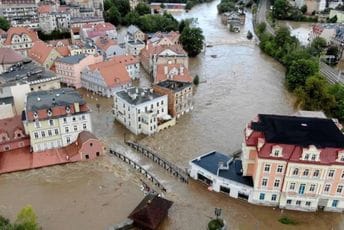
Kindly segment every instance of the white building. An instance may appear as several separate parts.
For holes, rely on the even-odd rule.
[[[147,135],[151,135],[163,129],[175,124],[175,119],[171,119],[171,117],[168,113],[168,102],[167,95],[162,96],[154,93],[152,89],[134,88],[129,88],[115,93],[114,98],[114,105],[113,112],[115,119],[121,123],[129,129],[133,133],[137,135],[142,133]]]
[[[241,160],[234,160],[233,158],[221,153],[214,151],[205,154],[200,156],[194,159],[189,162],[189,173],[192,178],[200,181],[208,185],[210,190],[223,193],[231,197],[236,198],[241,198],[246,200],[251,201],[253,192],[253,184],[252,177],[246,177],[242,176],[242,169]]]

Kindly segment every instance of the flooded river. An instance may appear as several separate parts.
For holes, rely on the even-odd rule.
[[[182,167],[186,167],[189,160],[196,156],[214,149],[225,153],[229,153],[239,148],[242,140],[244,126],[258,113],[266,113],[289,114],[293,112],[292,99],[283,86],[284,67],[262,53],[255,43],[246,39],[247,30],[253,30],[249,15],[245,26],[240,34],[229,33],[221,23],[216,11],[219,0],[194,7],[190,12],[176,15],[177,18],[193,17],[198,18],[198,24],[203,30],[208,44],[214,45],[196,58],[190,60],[190,68],[193,75],[199,74],[203,83],[196,88],[194,98],[194,111],[178,120],[177,125],[150,137],[137,137],[139,141],[160,152],[164,157]],[[123,220],[144,196],[140,189],[140,176],[126,165],[107,155],[98,160],[4,175],[0,175],[0,214],[14,219],[17,212],[26,204],[31,204],[35,209],[43,229],[59,230],[64,229],[68,230],[79,229],[87,230],[104,229],[111,224]],[[150,170],[167,188],[166,197],[174,202],[167,218],[160,229],[193,230],[206,229],[206,224],[214,214],[214,207],[222,208],[223,217],[232,229],[344,229],[342,214],[324,213],[306,213],[286,211],[282,214],[281,210],[268,207],[255,206],[242,201],[229,198],[217,193],[209,192],[205,186],[193,181],[189,184],[182,184],[149,161],[132,152],[123,143],[123,138],[135,138],[118,123],[114,123],[111,114],[112,100],[89,95],[86,91],[81,91],[89,103],[92,110],[93,128],[98,137],[102,138],[109,146],[127,154]],[[284,226],[277,221],[284,213],[300,223],[295,226]],[[142,80],[139,84],[148,85],[148,80]],[[100,104],[100,110],[96,110],[96,104]],[[211,55],[218,55],[213,59]]]

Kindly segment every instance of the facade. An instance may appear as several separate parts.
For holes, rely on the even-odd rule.
[[[243,176],[252,176],[254,186],[251,202],[264,205],[278,206],[281,208],[304,211],[312,211],[321,210],[342,212],[344,208],[343,190],[344,168],[344,137],[333,120],[321,118],[269,115],[260,114],[257,118],[248,125],[245,130],[245,138],[242,147],[242,156]]]
[[[80,88],[81,86],[81,72],[86,66],[100,62],[104,59],[99,55],[95,56],[91,55],[80,54],[78,55],[65,57],[56,60],[55,65],[57,77],[59,77],[63,83],[76,88]]]
[[[111,59],[115,64],[120,64],[124,65],[129,75],[132,80],[135,80],[140,78],[140,63],[138,58],[132,55],[119,55],[121,56],[116,56]]]
[[[131,84],[131,79],[128,73],[124,64],[120,63],[116,63],[111,60],[106,61],[90,65],[83,70],[81,74],[81,83],[82,87],[88,90],[96,93],[102,96],[108,97],[112,97],[116,91],[117,91],[130,86]]]
[[[14,49],[8,48],[0,48],[0,74],[9,70],[11,66],[18,63],[23,61],[23,57],[18,53],[13,50]]]
[[[62,7],[57,6],[59,5],[40,5],[38,8],[38,12],[39,26],[42,31],[46,33],[50,33],[54,30],[68,30],[70,26],[71,16],[70,12],[68,12]]]
[[[32,47],[28,52],[28,57],[30,58],[40,65],[46,68],[46,69],[50,69],[54,63],[57,58],[61,57],[61,55],[55,48],[40,40],[35,42],[34,43]]]
[[[77,140],[79,133],[83,131],[92,131],[91,120],[88,106],[85,101],[78,92],[70,88],[63,88],[52,90],[27,93],[26,103],[23,121],[25,129],[25,133],[30,136],[30,144],[33,152],[46,151],[44,150],[66,146]]]
[[[135,40],[145,41],[145,35],[139,28],[134,25],[130,25],[127,30],[127,40],[130,41],[137,41]]]
[[[95,135],[88,131],[81,131],[78,135],[77,140],[71,145],[76,145],[77,147],[80,159],[83,160],[94,159],[100,156],[104,155],[105,149],[106,149],[104,143],[98,139]]]
[[[173,80],[183,82],[189,82],[189,84],[193,80],[189,73],[188,69],[182,64],[176,63],[178,64],[157,64],[154,69],[153,71],[153,75],[154,83],[158,83],[167,80]]]
[[[166,80],[154,85],[153,84],[153,88],[154,92],[160,95],[167,95],[168,97],[168,113],[173,117],[179,118],[181,116],[193,110],[193,100],[192,102],[193,91],[192,84],[190,83],[176,81],[170,80]]]
[[[15,116],[16,115],[16,111],[14,105],[14,99],[12,95],[3,95],[3,93],[1,93],[0,98],[0,111],[1,111],[0,115],[0,119],[10,118]]]
[[[25,147],[30,145],[29,137],[24,133],[24,127],[20,115],[4,119],[0,119],[0,153],[3,152]]]
[[[126,53],[126,50],[118,44],[117,40],[112,39],[106,36],[102,37],[99,37],[95,40],[95,44],[98,49],[99,52],[102,53],[105,58],[110,58],[114,56],[127,54]]]
[[[163,128],[166,128],[175,124],[175,119],[172,119],[170,115],[168,115],[168,100],[167,95],[160,95],[153,93],[153,89],[133,88],[129,88],[115,93],[114,97],[114,101],[113,114],[115,119],[136,135],[142,134],[151,135],[159,131]]]
[[[0,10],[0,16],[2,16],[6,18],[10,23],[11,21],[11,25],[16,27],[21,26],[33,28],[38,28],[38,24],[37,7],[39,0],[3,0],[1,1]]]
[[[208,186],[208,189],[216,192],[220,192],[234,198],[241,198],[250,201],[252,200],[253,188],[253,184],[252,177],[248,176],[242,176],[242,169],[241,160],[235,159],[219,152],[214,151],[200,156],[194,159],[189,162],[189,174],[192,179],[198,180],[204,183]]]
[[[145,43],[143,41],[139,40],[129,40],[126,45],[127,51],[127,53],[132,55],[139,56],[141,51],[141,50],[145,48]]]
[[[7,32],[7,36],[4,42],[4,47],[8,47],[20,53],[23,57],[27,57],[27,54],[28,50],[32,48],[34,42],[38,41],[39,40],[38,36],[36,32],[30,29],[22,27],[11,27]]]

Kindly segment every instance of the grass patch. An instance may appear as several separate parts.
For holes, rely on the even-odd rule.
[[[286,216],[282,216],[284,217],[281,217],[278,221],[283,224],[288,225],[296,225],[297,223],[297,222],[293,220]]]

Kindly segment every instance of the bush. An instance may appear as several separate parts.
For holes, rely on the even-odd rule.
[[[211,220],[208,224],[208,229],[211,230],[220,230],[224,225],[223,220],[221,219],[215,219]]]
[[[199,85],[199,77],[200,76],[196,75],[193,80],[194,85],[197,85],[195,86]]]
[[[296,225],[297,223],[297,222],[293,220],[288,217],[284,216],[285,217],[281,217],[278,221],[283,224],[290,225]]]

